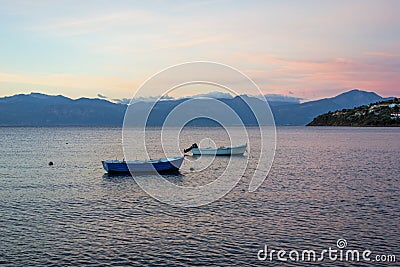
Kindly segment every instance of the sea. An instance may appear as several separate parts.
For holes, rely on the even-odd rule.
[[[284,266],[399,266],[400,254],[400,128],[312,127],[277,127],[275,156],[270,170],[261,186],[255,192],[249,192],[250,175],[245,173],[231,191],[213,202],[197,207],[180,207],[164,203],[147,194],[130,175],[108,176],[102,168],[101,161],[105,159],[123,159],[122,128],[78,127],[0,127],[0,266]],[[202,163],[188,155],[179,174],[167,175],[166,179],[181,186],[201,186],[217,178],[225,167],[229,158],[216,158],[204,168],[196,165]],[[207,137],[217,145],[225,145],[226,135],[217,127],[202,128],[188,127],[181,133],[180,150]],[[153,137],[149,145],[153,148],[150,156],[139,151],[135,154],[138,159],[161,156],[157,139]],[[348,250],[370,253],[364,258],[349,260],[344,256]],[[301,257],[304,251],[315,251],[319,259]],[[335,257],[321,257],[322,250],[336,250]],[[150,132],[156,136],[163,130],[154,127]],[[261,167],[249,160],[249,170]],[[259,147],[257,138],[253,138],[250,147]],[[251,149],[246,156],[235,160],[251,159]],[[250,135],[258,129],[248,128]],[[168,142],[168,129],[163,135]],[[144,178],[152,180],[152,174]],[[283,251],[278,259],[278,251]]]

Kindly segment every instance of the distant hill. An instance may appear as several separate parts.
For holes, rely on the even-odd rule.
[[[82,98],[74,100],[61,95],[53,96],[37,93],[23,94],[0,98],[0,126],[121,126],[127,105],[113,103],[104,99],[97,99]],[[269,103],[274,116],[276,125],[305,125],[313,120],[317,116],[326,112],[352,108],[363,105],[386,100],[375,93],[355,89],[339,95],[335,97],[301,103],[290,98],[281,98],[274,96]],[[254,116],[243,100],[245,98],[253,103],[255,107],[262,107],[258,98],[247,96],[224,98],[219,99],[234,110],[243,121],[245,125],[257,125]],[[156,126],[161,126],[169,112],[175,107],[187,99],[171,99],[158,102],[151,114],[147,125]],[[209,120],[202,119],[192,122],[193,125],[202,126],[216,125]],[[134,105],[139,109],[153,103],[140,101]]]
[[[308,124],[308,126],[400,126],[400,101],[397,97],[395,99],[383,101],[375,103],[369,105],[365,105],[351,109],[343,109],[339,111],[325,113],[316,117],[313,121]]]

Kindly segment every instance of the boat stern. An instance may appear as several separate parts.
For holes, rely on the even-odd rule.
[[[102,161],[102,165],[104,169],[104,170],[108,172],[108,166],[106,161]]]

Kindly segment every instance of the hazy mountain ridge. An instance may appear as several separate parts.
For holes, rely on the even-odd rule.
[[[118,126],[122,124],[123,118],[125,112],[126,106],[113,103],[106,100],[98,99],[81,98],[74,100],[60,95],[56,96],[52,96],[36,93],[32,93],[28,95],[19,94],[10,97],[0,98],[0,125],[5,126]]]
[[[21,94],[0,98],[0,126],[121,126],[127,105],[114,103],[105,99],[93,98],[81,98],[74,100],[61,95],[54,96],[37,93]],[[295,101],[296,98],[282,98],[282,101],[269,101],[270,106],[273,113],[276,125],[305,125],[312,121],[315,117],[326,112],[352,108],[359,106],[386,100],[373,92],[367,92],[355,89],[334,97],[301,103]],[[254,116],[241,97],[246,97],[257,106],[259,99],[248,96],[218,99],[233,109],[243,121],[245,125],[257,125]],[[148,125],[155,126],[161,126],[168,113],[179,104],[189,99],[176,99],[164,100],[157,103],[149,118]],[[205,126],[216,125],[208,120],[198,120],[192,125]],[[135,104],[137,108],[154,104],[144,101],[140,101]]]
[[[264,97],[270,102],[272,102],[277,105],[295,103],[300,103],[303,98],[285,95],[275,94],[265,94]],[[153,96],[151,97],[139,97],[131,99],[126,98],[118,99],[112,99],[113,102],[120,104],[127,104],[141,102],[154,102],[160,99],[160,96]],[[200,97],[212,98],[217,99],[231,99],[235,98],[229,93],[215,91],[203,94],[199,94],[191,96],[191,98]],[[178,100],[187,99],[188,97],[175,98],[173,97],[165,95],[161,97],[162,100]],[[107,99],[109,98],[101,94],[98,94],[98,97],[102,99]]]

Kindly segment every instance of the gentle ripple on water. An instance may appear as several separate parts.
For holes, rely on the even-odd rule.
[[[375,253],[400,255],[399,216],[400,130],[393,128],[326,128],[286,127],[278,128],[278,142],[275,160],[268,178],[256,192],[247,192],[250,176],[246,175],[233,190],[219,201],[197,208],[175,208],[154,200],[142,191],[131,177],[108,177],[101,168],[100,159],[122,157],[121,130],[117,128],[8,128],[0,128],[1,157],[0,165],[0,264],[7,266],[80,265],[103,266],[159,265],[188,266],[222,265],[231,266],[273,265],[280,266],[280,262],[259,262],[256,253],[266,245],[276,249],[323,249],[336,246],[337,238],[346,238],[351,249],[370,249]],[[181,185],[197,185],[213,179],[212,175],[186,171],[179,177],[166,177]],[[218,129],[189,128],[184,145],[205,136],[218,136]],[[221,160],[212,166],[216,174],[225,163]],[[56,162],[54,167],[46,166],[49,160]],[[324,262],[323,266],[335,265],[331,262]],[[368,266],[364,262],[358,266]]]

